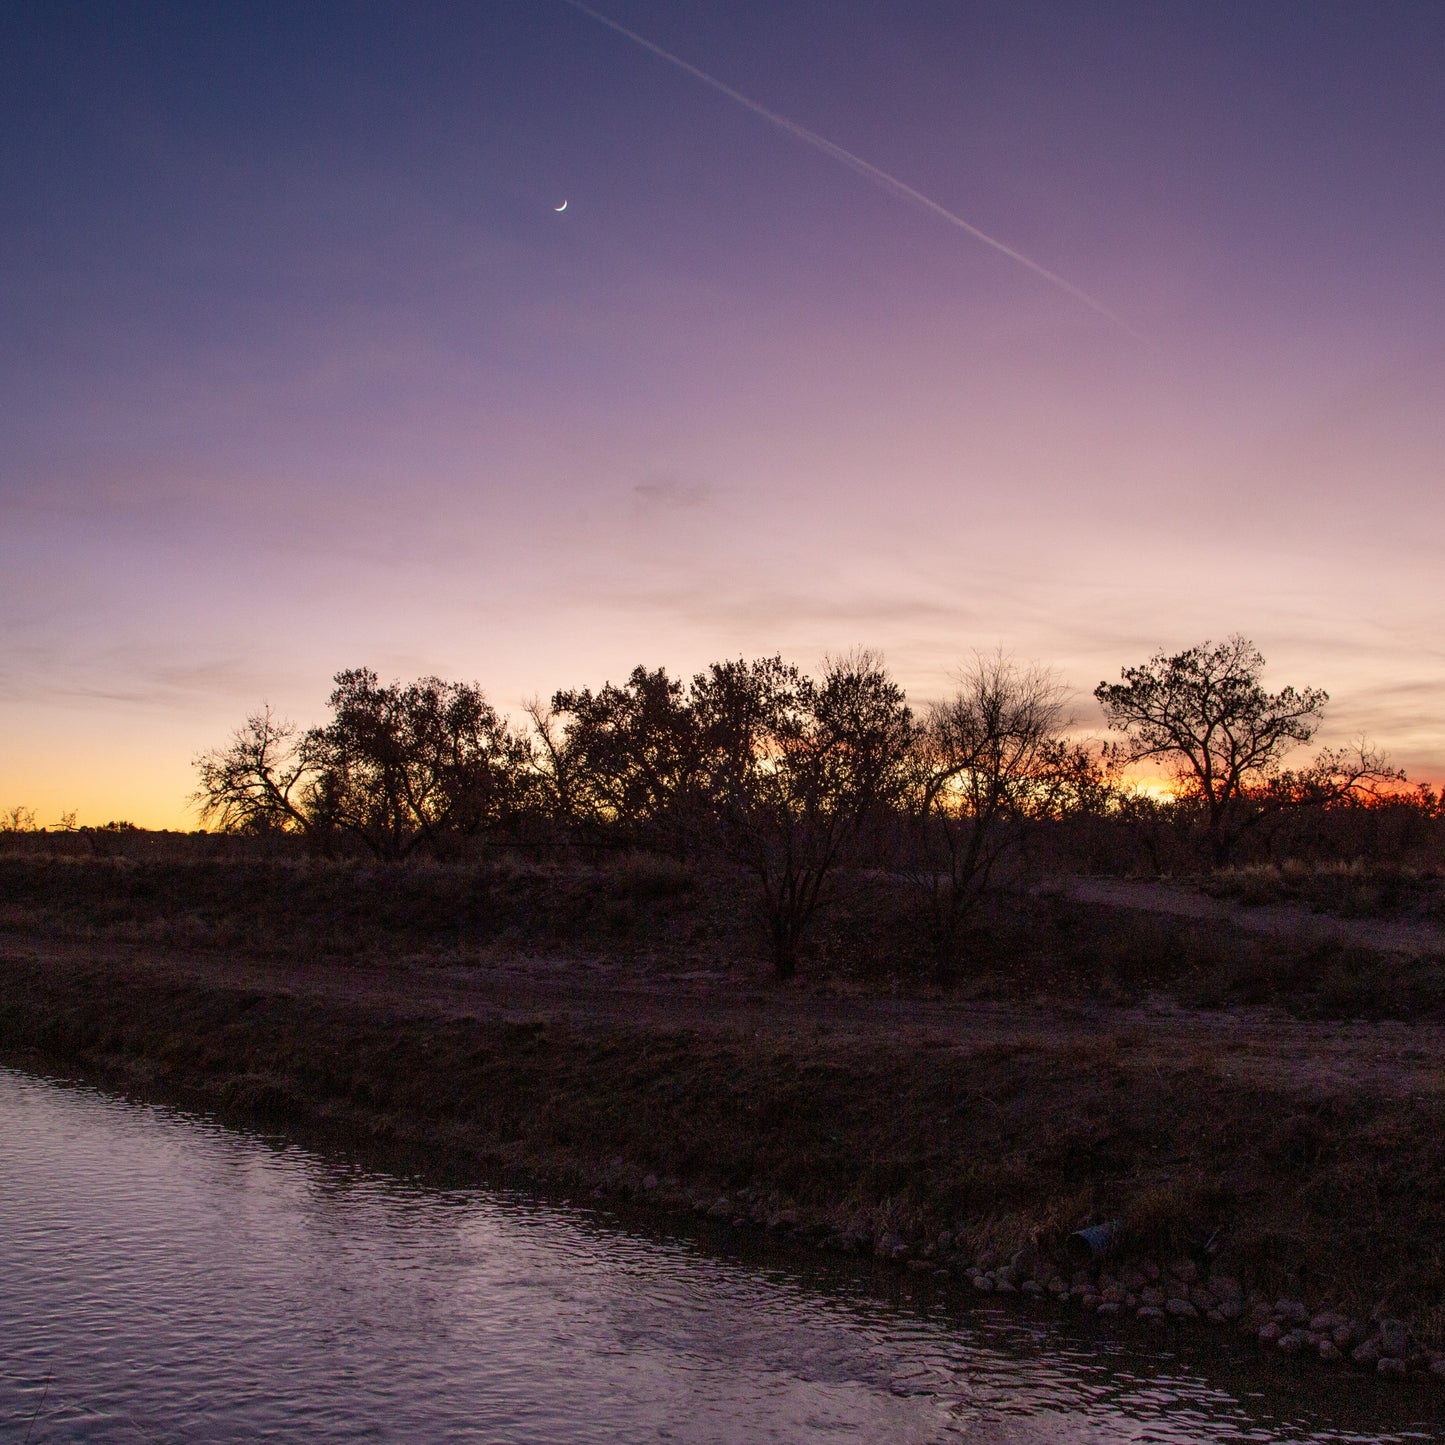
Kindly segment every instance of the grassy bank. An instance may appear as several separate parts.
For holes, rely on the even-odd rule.
[[[643,854],[557,862],[504,854],[484,863],[398,866],[311,857],[298,850],[221,837],[143,835],[106,841],[113,855],[88,850],[0,852],[0,933],[304,962],[421,959],[434,963],[528,956],[613,959],[666,972],[704,967],[726,971],[744,986],[766,972],[766,946],[747,880]],[[1015,892],[988,899],[972,914],[943,994],[955,999],[1131,1004],[1163,994],[1190,1008],[1273,1006],[1299,1019],[1445,1019],[1445,959],[1378,952],[1318,940],[1294,945],[1217,923]],[[897,879],[869,874],[840,880],[838,895],[814,931],[803,969],[809,988],[938,994],[936,968],[912,893]],[[1206,889],[1229,895],[1244,875],[1224,872],[1202,881]],[[1317,892],[1339,884],[1329,869],[1305,874]]]
[[[774,987],[729,955],[727,911],[680,876],[634,868],[632,885],[573,878],[550,888],[551,914],[529,899],[536,877],[394,876],[390,901],[369,872],[233,867],[206,879],[73,861],[8,871],[0,950],[0,1059],[74,1074],[223,1115],[421,1153],[453,1178],[535,1180],[736,1218],[835,1248],[883,1254],[974,1288],[1070,1292],[1077,1307],[1189,1310],[1245,1329],[1309,1332],[1278,1299],[1339,1314],[1348,1354],[1385,1318],[1405,1320],[1415,1369],[1445,1340],[1445,1052],[1437,1025],[1289,1022],[1284,1015],[1137,1006],[1142,977],[1189,979],[1208,953],[1146,961],[1138,938],[1109,940],[1109,919],[1080,919],[1031,965],[1057,985],[1047,1001],[1007,1006],[961,995],[919,998],[835,972],[824,987]],[[1071,1230],[1121,1220],[1113,1256],[1087,1268],[1067,1254]],[[1083,984],[1085,941],[1109,990]],[[1165,953],[1189,935],[1150,935]],[[1210,1279],[1241,1285],[1210,1296]]]

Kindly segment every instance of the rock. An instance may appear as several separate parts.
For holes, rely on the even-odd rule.
[[[1202,1275],[1198,1265],[1192,1259],[1183,1259],[1170,1264],[1169,1272],[1174,1278],[1187,1285],[1191,1285],[1197,1283]]]
[[[1445,1378],[1445,1353],[1436,1353],[1430,1354],[1428,1367],[1432,1374]]]
[[[1407,1330],[1403,1322],[1392,1318],[1383,1318],[1378,1323],[1383,1356],[1402,1358],[1407,1354],[1408,1346]]]
[[[1332,1332],[1333,1343],[1342,1351],[1349,1349],[1363,1337],[1363,1330],[1357,1322],[1346,1319],[1343,1323],[1336,1327]]]
[[[1054,1275],[1048,1281],[1046,1287],[1049,1293],[1058,1296],[1066,1296],[1069,1291],[1069,1284],[1059,1275]]]
[[[1382,1355],[1376,1365],[1376,1371],[1380,1375],[1404,1376],[1406,1372],[1406,1361],[1398,1356]]]
[[[1236,1299],[1223,1299],[1216,1304],[1214,1312],[1218,1314],[1224,1322],[1232,1322],[1241,1318],[1243,1314],[1243,1305],[1241,1301]]]
[[[1332,1334],[1335,1329],[1347,1322],[1347,1318],[1335,1312],[1325,1311],[1313,1316],[1309,1322],[1309,1328],[1312,1332],[1320,1334]]]
[[[1305,1326],[1310,1318],[1309,1311],[1301,1301],[1285,1298],[1279,1298],[1274,1305],[1274,1317],[1283,1323],[1295,1326]]]
[[[980,1271],[971,1276],[973,1287],[981,1293],[992,1293],[994,1289],[994,1282],[991,1276],[985,1272]]]
[[[1000,1271],[995,1277],[995,1292],[1002,1294],[1013,1294],[1018,1292],[1017,1286],[1008,1278],[1005,1272]]]
[[[1382,1355],[1379,1339],[1371,1336],[1359,1344],[1351,1353],[1351,1358],[1355,1363],[1363,1365],[1371,1365],[1378,1361]]]
[[[1259,1328],[1257,1335],[1262,1344],[1269,1344],[1279,1340],[1283,1332],[1282,1328],[1278,1322],[1272,1320]]]
[[[1101,1300],[1097,1307],[1096,1312],[1099,1316],[1115,1316],[1120,1315],[1122,1307],[1120,1303],[1116,1301]]]
[[[1136,1318],[1142,1321],[1157,1324],[1162,1324],[1166,1322],[1167,1317],[1163,1309],[1156,1306],[1146,1304],[1140,1306],[1136,1312]]]
[[[1153,1286],[1140,1289],[1140,1298],[1143,1304],[1152,1307],[1161,1307],[1165,1304],[1167,1297],[1165,1291]]]
[[[1030,1279],[1025,1281],[1019,1288],[1021,1293],[1028,1296],[1037,1298],[1042,1296],[1046,1293],[1044,1287],[1034,1280]]]
[[[916,1258],[908,1261],[908,1268],[910,1272],[918,1273],[933,1272],[933,1265],[931,1259],[921,1258]]]
[[[1207,1287],[1211,1295],[1217,1300],[1238,1300],[1242,1306],[1244,1297],[1242,1289],[1237,1280],[1228,1276],[1212,1276],[1208,1282]]]
[[[1343,1358],[1342,1352],[1334,1343],[1332,1339],[1327,1338],[1320,1341],[1318,1348],[1318,1353],[1321,1360],[1327,1363],[1337,1362]]]
[[[1282,1333],[1278,1341],[1278,1347],[1281,1352],[1288,1354],[1298,1354],[1308,1346],[1308,1335],[1303,1329],[1295,1328]]]
[[[732,1214],[732,1204],[726,1195],[721,1195],[706,1211],[709,1218],[722,1219],[730,1218]]]
[[[1214,1307],[1215,1299],[1210,1292],[1198,1285],[1188,1288],[1187,1297],[1197,1310],[1204,1312]]]
[[[656,1190],[659,1186],[659,1180],[655,1173],[649,1173],[642,1179],[642,1189],[646,1192],[651,1192]]]
[[[1164,1307],[1167,1313],[1175,1318],[1188,1319],[1198,1319],[1198,1311],[1193,1303],[1186,1299],[1176,1297],[1168,1300]]]
[[[884,1232],[877,1238],[874,1248],[876,1257],[890,1259],[905,1257],[907,1250],[906,1243],[899,1234],[892,1232]],[[905,1254],[899,1254],[900,1248]]]

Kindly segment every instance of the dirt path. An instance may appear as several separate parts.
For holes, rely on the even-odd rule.
[[[1445,927],[1427,921],[1395,918],[1338,918],[1316,912],[1304,906],[1289,904],[1246,905],[1230,899],[1212,898],[1187,885],[1163,882],[1078,877],[1053,881],[1040,892],[1066,897],[1075,901],[1220,922],[1236,929],[1307,943],[1336,943],[1372,950],[1422,956],[1445,953]]]
[[[313,999],[388,1019],[554,1021],[579,1030],[668,1031],[844,1049],[949,1050],[965,1053],[1016,1047],[1022,1060],[1089,1052],[1159,1076],[1207,1063],[1221,1079],[1261,1083],[1302,1096],[1322,1099],[1360,1093],[1405,1099],[1445,1098],[1445,1024],[1305,1022],[1265,1009],[1194,1010],[1160,998],[1137,1005],[990,1002],[816,992],[803,985],[779,986],[718,971],[667,972],[608,960],[521,958],[443,965],[423,959],[341,964],[311,964],[204,953],[161,953],[141,947],[87,945],[11,937],[0,939],[0,960],[123,970],[160,981],[185,979],[228,990]]]

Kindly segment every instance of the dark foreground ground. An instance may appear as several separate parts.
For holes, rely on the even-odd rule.
[[[402,879],[355,866],[268,862],[191,864],[0,858],[0,1062],[90,1078],[114,1088],[405,1158],[452,1179],[525,1182],[709,1213],[840,1250],[881,1254],[969,1289],[1061,1295],[1069,1308],[1139,1316],[1160,1326],[1262,1332],[1262,1346],[1379,1372],[1445,1370],[1445,1167],[1445,994],[1428,935],[1405,948],[1385,929],[1380,948],[1240,926],[1217,907],[1166,914],[1095,896],[1025,900],[976,940],[975,961],[945,990],[927,984],[883,926],[885,901],[865,901],[798,983],[778,987],[748,955],[733,900],[650,864],[592,873],[421,869]],[[1071,1231],[1116,1220],[1111,1252],[1086,1263]],[[875,961],[864,968],[839,938]]]

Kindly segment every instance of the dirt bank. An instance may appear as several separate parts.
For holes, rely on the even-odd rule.
[[[715,1212],[841,1249],[881,1252],[970,1288],[1070,1292],[1076,1308],[1159,1311],[1167,1322],[1205,1316],[1331,1357],[1312,1319],[1327,1308],[1351,1327],[1342,1354],[1381,1338],[1378,1317],[1405,1321],[1399,1358],[1421,1372],[1445,1342],[1445,1029],[1433,1023],[1313,1023],[1264,1012],[1143,1005],[985,1003],[770,987],[740,972],[594,957],[302,960],[60,938],[13,926],[0,940],[0,1060],[61,1071],[223,1114],[420,1152],[452,1177],[495,1180],[512,1175]],[[1069,1231],[1104,1220],[1123,1220],[1115,1258],[1077,1273],[1064,1252]],[[1208,1296],[1209,1279],[1240,1282],[1238,1294]]]

